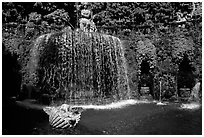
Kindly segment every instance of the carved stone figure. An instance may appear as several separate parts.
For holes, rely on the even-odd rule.
[[[69,127],[73,127],[77,125],[76,124],[79,122],[81,115],[81,111],[82,113],[83,109],[78,107],[72,107],[66,104],[63,104],[63,105],[56,107],[46,107],[43,109],[49,116],[49,122],[52,127],[57,128],[65,128],[69,126]]]
[[[88,10],[87,3],[82,4],[84,5],[84,9],[81,10],[81,19],[79,20],[80,24],[80,29],[86,32],[94,32],[96,31],[96,27],[93,21],[93,14],[91,10],[89,8]]]
[[[189,101],[199,101],[199,95],[200,87],[201,83],[197,80],[196,79],[196,83],[192,90],[191,95],[189,99]]]

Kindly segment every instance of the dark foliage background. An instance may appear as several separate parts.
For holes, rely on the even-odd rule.
[[[178,81],[182,81],[182,77],[179,72],[179,64],[183,62],[184,57],[192,68],[192,72],[191,77],[193,82],[196,77],[201,79],[202,73],[202,3],[193,3],[196,5],[196,9],[193,8],[193,4],[189,2],[133,2],[119,2],[115,3],[105,2],[99,2],[95,3],[89,3],[89,6],[92,10],[94,15],[93,19],[97,27],[99,32],[107,33],[119,37],[123,42],[128,68],[128,75],[131,89],[135,96],[138,96],[138,85],[142,79],[141,70],[141,65],[144,60],[149,63],[151,77],[154,79],[151,85],[153,89],[153,93],[157,98],[159,89],[159,81],[162,81],[163,96],[170,96],[174,95],[178,89],[179,83]],[[20,92],[21,78],[22,74],[26,72],[24,69],[28,62],[30,50],[33,45],[33,41],[38,37],[43,34],[69,29],[76,29],[78,26],[78,20],[80,16],[79,8],[82,3],[72,2],[63,3],[61,2],[52,2],[48,3],[44,2],[2,2],[2,35],[3,57],[3,98],[10,97],[16,95]],[[181,24],[175,23],[177,19],[176,13],[179,11],[185,14],[192,14],[191,20]],[[185,27],[179,27],[183,25],[184,23]]]

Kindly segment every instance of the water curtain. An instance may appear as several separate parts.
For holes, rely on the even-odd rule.
[[[124,56],[124,51],[120,39],[112,36],[98,33],[94,32],[94,33],[79,31],[66,30],[61,32],[43,35],[37,38],[31,51],[31,55],[30,60],[28,66],[28,76],[29,80],[40,92],[45,93],[51,95],[56,99],[60,99],[66,101],[75,100],[73,101],[86,99],[91,100],[95,98],[99,100],[103,100],[105,98],[112,98],[115,100],[127,99],[131,97],[128,82],[126,64]]]

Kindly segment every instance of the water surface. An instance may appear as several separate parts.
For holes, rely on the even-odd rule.
[[[54,129],[50,126],[48,121],[48,117],[42,110],[28,109],[23,108],[13,105],[11,110],[5,107],[3,109],[3,134],[77,134],[81,135],[92,134],[124,135],[128,134],[139,135],[153,135],[157,134],[164,135],[184,135],[188,134],[201,135],[202,133],[202,109],[181,109],[179,104],[170,104],[162,106],[157,105],[154,103],[141,103],[139,104],[132,105],[121,108],[115,109],[101,109],[103,110],[88,109],[82,112],[81,119],[77,126],[71,129]]]

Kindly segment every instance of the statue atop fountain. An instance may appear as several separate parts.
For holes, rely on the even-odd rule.
[[[82,3],[83,10],[82,8],[81,12],[81,18],[79,20],[80,25],[80,29],[84,31],[85,32],[96,32],[96,27],[94,22],[93,21],[93,13],[89,7],[88,9],[88,4],[89,3],[86,2]]]

